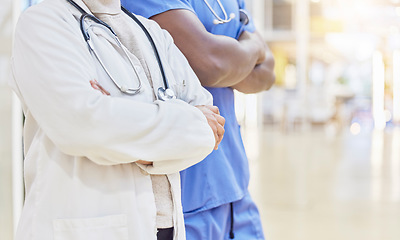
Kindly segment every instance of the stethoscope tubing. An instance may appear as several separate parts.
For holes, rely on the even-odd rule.
[[[122,6],[121,7],[122,11],[123,11],[137,23],[141,28],[144,32],[146,36],[151,44],[155,54],[162,76],[165,88],[168,89],[170,88],[164,70],[161,59],[159,55],[159,53],[153,39],[148,31],[143,24],[139,21],[137,17],[132,14],[132,13]]]
[[[139,85],[135,88],[129,88],[124,85],[120,85],[112,76],[108,69],[107,69],[105,65],[94,49],[89,35],[87,33],[87,37],[88,36],[86,41],[88,45],[89,49],[94,55],[106,73],[115,85],[124,93],[132,95],[139,93],[141,88],[141,82],[139,79],[138,84]],[[118,45],[124,52],[126,57],[127,57],[130,64],[134,71],[137,78],[140,79],[140,77],[137,72],[133,63],[128,54],[128,53],[125,48],[123,48],[122,44],[116,34],[114,34],[115,39]],[[82,27],[83,25],[82,26],[84,19],[83,17],[81,24]],[[91,15],[82,15],[84,16],[91,17]],[[106,26],[100,25],[100,26],[104,27],[108,27]]]
[[[124,93],[133,95],[139,93],[141,86],[141,82],[133,64],[126,51],[122,46],[122,44],[116,34],[113,30],[108,24],[94,16],[88,13],[72,0],[67,0],[68,2],[81,12],[82,16],[80,18],[80,26],[82,34],[84,38],[88,45],[89,49],[95,56],[106,73],[117,87]],[[90,41],[90,35],[85,31],[83,26],[85,18],[89,18],[100,25],[100,26],[105,27],[113,34],[120,48],[122,48],[135,72],[139,80],[139,86],[136,88],[128,88],[117,83],[113,78],[95,51]],[[176,98],[174,93],[170,87],[166,77],[165,73],[159,53],[153,39],[148,31],[145,27],[139,20],[139,19],[126,9],[121,6],[122,11],[125,13],[139,25],[145,34],[149,41],[152,47],[163,79],[163,83],[165,88],[158,88],[158,98],[161,100],[167,100]]]

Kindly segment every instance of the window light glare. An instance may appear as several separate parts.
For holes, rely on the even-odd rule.
[[[352,135],[358,135],[361,131],[361,127],[359,123],[357,122],[353,122],[355,123],[352,123],[350,127],[350,131]]]

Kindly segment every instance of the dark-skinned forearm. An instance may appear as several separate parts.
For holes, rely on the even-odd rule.
[[[212,34],[207,31],[195,14],[187,10],[177,9],[179,10],[172,10],[150,17],[157,22],[173,36],[175,43],[184,54],[193,69],[201,81],[203,86],[218,87],[226,87],[231,86],[239,82],[251,73],[257,63],[263,58],[264,52],[264,44],[257,35],[248,33],[242,34],[239,40],[225,36]]]
[[[274,61],[271,55],[262,64],[258,64],[248,76],[240,82],[230,87],[232,87],[240,92],[248,94],[252,93],[256,93],[267,90],[271,88],[275,81],[275,77],[273,69],[274,69]]]

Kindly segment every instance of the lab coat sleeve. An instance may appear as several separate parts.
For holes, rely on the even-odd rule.
[[[93,79],[95,70],[86,45],[80,33],[79,25],[76,20],[65,8],[41,9],[32,7],[22,15],[16,29],[12,62],[15,85],[27,109],[44,132],[60,151],[69,155],[86,157],[100,165],[109,165],[129,163],[139,160],[153,161],[158,173],[168,173],[180,171],[200,161],[212,151],[215,142],[213,133],[201,111],[180,100],[149,103],[103,95],[91,87],[89,81]]]

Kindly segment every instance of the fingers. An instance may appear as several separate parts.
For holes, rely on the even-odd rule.
[[[223,136],[225,132],[224,126],[225,120],[222,116],[218,115],[216,115],[218,124],[217,125],[217,130],[216,132],[218,139],[216,142],[214,149],[217,150],[219,145],[223,138]]]
[[[209,125],[210,125],[214,133],[215,141],[214,151],[215,150],[217,150],[220,143],[222,141],[225,130],[223,126],[224,125],[219,124],[219,122],[215,119],[209,121]],[[220,117],[222,116],[218,115],[216,115]],[[210,123],[211,121],[211,125]]]
[[[217,122],[223,127],[225,124],[225,118],[220,115],[219,116],[219,112],[218,115],[215,115]]]
[[[220,114],[219,109],[217,106],[207,105],[202,105],[212,111],[214,113],[219,115]]]
[[[200,109],[206,118],[208,122],[209,126],[210,126],[214,134],[215,140],[215,145],[214,149],[217,150],[219,145],[222,140],[225,130],[224,131],[225,118],[220,115],[218,107],[214,106],[207,106],[201,105],[203,106],[195,106]]]
[[[152,165],[153,163],[149,161],[142,160],[138,160],[135,162],[140,164],[147,165]]]
[[[94,89],[99,90],[102,94],[106,95],[110,95],[110,93],[100,85],[97,81],[98,80],[91,80],[89,81],[91,85]]]
[[[217,121],[217,129],[218,141],[216,141],[216,145],[214,149],[217,150],[218,148],[218,146],[222,140],[225,132],[224,126],[225,122],[225,118],[220,115],[215,115],[215,117]]]

